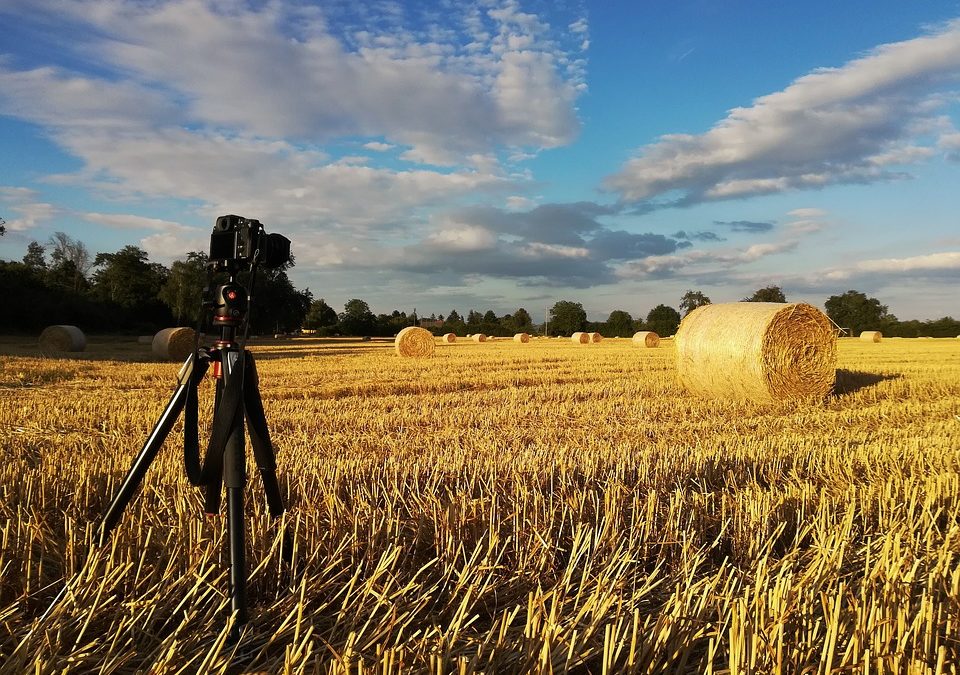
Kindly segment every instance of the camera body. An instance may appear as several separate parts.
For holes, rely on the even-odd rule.
[[[211,237],[209,263],[217,268],[238,269],[243,266],[250,266],[256,263],[268,268],[278,268],[290,262],[290,240],[284,236],[276,233],[267,234],[259,221],[231,214],[217,217]]]

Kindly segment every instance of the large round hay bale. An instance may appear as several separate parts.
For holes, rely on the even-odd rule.
[[[571,337],[571,341],[577,344],[588,344],[590,341],[590,337],[588,333],[584,332],[575,332]]]
[[[590,340],[589,338],[590,343],[599,343],[603,340],[603,336],[598,332],[592,332],[588,333]]]
[[[513,335],[513,341],[519,343],[529,343],[531,338],[530,334],[523,332]]]
[[[178,362],[183,361],[193,352],[196,341],[194,329],[187,327],[174,327],[160,330],[154,336],[152,340],[152,351],[159,358]]]
[[[480,333],[476,334],[473,334],[471,337],[472,340],[479,343],[487,341],[487,335]]]
[[[442,336],[442,341],[445,343],[455,343],[458,337],[453,333],[447,333]]]
[[[398,355],[405,357],[420,358],[433,356],[435,348],[435,343],[434,336],[427,330],[423,328],[415,326],[408,326],[400,331],[395,338],[395,349]]]
[[[836,358],[836,340],[832,325],[826,315],[813,306],[803,303],[773,303],[737,302],[705,305],[694,310],[684,318],[676,335],[678,379],[681,385],[692,393],[708,397],[746,399],[766,402],[787,399],[821,399],[830,393],[835,380]]]
[[[648,348],[655,348],[659,346],[660,338],[656,332],[650,331],[637,331],[632,338],[632,343],[635,345],[642,346]]]
[[[882,337],[882,333],[879,331],[862,331],[860,335],[860,340],[870,342],[877,343],[881,341]]]
[[[44,352],[75,352],[84,351],[87,343],[85,335],[78,327],[71,325],[53,325],[45,328],[41,333],[38,340],[40,349]]]

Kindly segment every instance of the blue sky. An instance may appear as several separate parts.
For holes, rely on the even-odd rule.
[[[561,298],[582,302],[593,320],[620,308],[640,317],[659,302],[677,306],[685,289],[700,289],[716,302],[737,300],[770,283],[782,286],[788,298],[821,305],[828,296],[854,288],[879,298],[901,319],[960,316],[960,97],[960,2],[559,2],[508,0],[414,2],[186,0],[0,0],[0,214],[8,221],[0,258],[20,259],[30,241],[45,242],[57,230],[84,241],[93,253],[136,243],[165,265],[207,245],[215,216],[231,212],[255,218],[293,240],[293,281],[338,308],[351,297],[365,298],[376,312],[416,307],[421,313],[494,309],[500,314],[523,306],[535,316]]]

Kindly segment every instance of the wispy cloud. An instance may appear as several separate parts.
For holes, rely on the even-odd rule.
[[[646,203],[648,207],[684,205],[802,189],[814,189],[840,183],[866,183],[906,177],[902,167],[930,158],[939,136],[943,150],[952,148],[953,129],[937,115],[949,101],[942,93],[956,85],[960,76],[960,20],[956,20],[929,34],[902,42],[884,45],[838,68],[819,69],[796,80],[785,89],[756,99],[750,107],[732,109],[728,116],[703,135],[673,134],[645,147],[616,174],[608,178],[604,185],[628,203]]]

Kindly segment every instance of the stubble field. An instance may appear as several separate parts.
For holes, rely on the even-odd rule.
[[[694,398],[676,387],[672,341],[645,350],[620,339],[582,347],[565,340],[439,345],[432,360],[400,359],[388,344],[298,339],[253,345],[288,511],[281,524],[269,520],[255,468],[247,488],[250,621],[238,646],[227,645],[223,521],[202,516],[202,493],[185,480],[179,423],[105,549],[91,549],[95,525],[171,393],[179,365],[153,362],[146,346],[103,340],[75,359],[43,359],[24,339],[0,341],[0,672],[338,672],[957,673],[960,636],[960,340],[839,340],[837,394],[821,404],[759,404]],[[47,621],[36,622],[67,577],[78,579]],[[209,378],[202,386],[201,427],[208,427],[213,386]],[[289,565],[279,553],[283,525],[294,535],[294,555]]]

